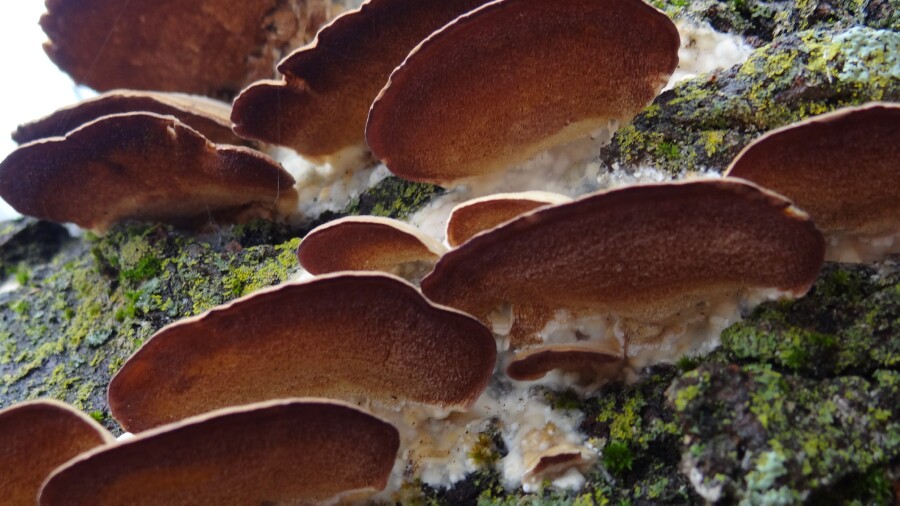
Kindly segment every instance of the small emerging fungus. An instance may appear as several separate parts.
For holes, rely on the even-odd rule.
[[[539,489],[544,482],[559,478],[574,469],[586,475],[591,466],[596,461],[596,456],[575,445],[563,444],[536,453],[526,465],[527,469],[523,477],[524,488]]]
[[[200,96],[175,93],[146,92],[131,90],[114,90],[57,111],[43,118],[19,126],[12,136],[17,143],[22,144],[44,138],[63,136],[73,129],[107,115],[135,112],[143,112],[173,116],[190,127],[196,130],[213,142],[227,144],[241,144],[246,143],[232,132],[229,118],[231,109],[226,103]]]
[[[874,103],[858,107],[851,107],[808,119],[767,133],[746,147],[733,161],[725,175],[749,180],[787,196],[811,216],[828,237],[830,244],[825,258],[836,261],[861,262],[877,260],[890,253],[900,253],[900,104]]]
[[[445,252],[445,248],[435,240],[421,233],[414,227],[393,219],[367,216],[342,218],[317,227],[304,237],[298,249],[298,259],[303,268],[315,275],[341,271],[383,271],[409,279],[419,278],[430,269],[440,256]]]
[[[0,163],[0,196],[20,213],[56,222],[72,222],[84,228],[103,231],[115,223],[130,219],[167,222],[182,226],[199,227],[213,220],[242,221],[257,217],[272,218],[290,213],[295,208],[297,195],[293,187],[294,179],[269,157],[249,148],[233,146],[217,146],[173,117],[144,113],[130,113],[103,117],[81,126],[63,137],[54,137],[23,144]]]
[[[284,77],[282,81],[263,81],[246,88],[235,101],[232,119],[237,133],[243,137],[288,146],[309,157],[323,157],[335,154],[347,148],[365,145],[364,130],[369,107],[393,70],[421,40],[458,16],[483,4],[486,0],[368,0],[357,10],[342,15],[320,31],[314,43],[291,54],[277,66]]]
[[[480,232],[491,229],[518,216],[543,206],[561,204],[573,200],[564,195],[549,192],[537,191],[497,194],[471,200],[458,205],[452,210],[448,220],[446,234],[448,244],[452,247],[458,246]]]
[[[399,447],[399,434],[393,426],[363,411],[342,403],[317,399],[290,399],[226,409],[150,431],[123,442],[96,450],[75,459],[55,471],[41,489],[40,505],[149,504],[183,505],[206,504],[306,504],[359,498],[385,487]]]
[[[397,176],[413,181],[449,185],[460,180],[499,171],[551,147],[583,137],[615,120],[629,120],[655,97],[677,66],[680,38],[675,26],[664,14],[640,0],[496,0],[458,18],[422,42],[394,72],[372,106],[365,133],[371,150]]]
[[[542,346],[516,354],[506,369],[507,376],[515,380],[523,381],[539,379],[552,370],[558,370],[577,373],[591,382],[598,377],[607,379],[617,377],[624,363],[624,357],[621,349],[617,346],[609,346],[614,343],[602,343],[608,349],[575,345],[558,345]]]
[[[252,0],[237,2],[230,0],[131,0],[125,3],[118,0],[46,0],[47,11],[41,19],[41,25],[49,39],[44,48],[51,60],[77,82],[101,91],[122,88],[183,92],[215,96],[230,97],[247,84],[258,79],[272,77],[274,64],[283,53],[304,43],[329,17],[330,2],[312,1]]]
[[[443,256],[422,283],[423,291],[430,299],[471,313],[502,335],[508,333],[513,350],[543,344],[576,344],[604,350],[616,340],[633,366],[660,360],[659,356],[638,356],[648,350],[669,359],[717,336],[717,328],[740,315],[740,300],[803,295],[815,280],[823,261],[824,239],[809,219],[780,196],[738,180],[700,180],[691,182],[635,186],[599,193],[568,203],[540,209],[477,236]],[[497,323],[504,308],[508,308],[505,325]]]
[[[54,469],[76,456],[97,447],[114,441],[113,436],[88,416],[63,403],[49,400],[42,400],[17,404],[0,411],[0,497],[5,506],[34,506],[41,485]]]
[[[486,386],[496,361],[496,347],[490,332],[475,319],[453,310],[432,305],[412,285],[391,275],[355,272],[327,275],[302,283],[286,284],[256,293],[192,318],[162,328],[137,351],[109,383],[109,402],[112,415],[129,431],[135,432],[222,407],[289,396],[315,396],[374,403],[396,409],[410,403],[448,410],[468,408]]]

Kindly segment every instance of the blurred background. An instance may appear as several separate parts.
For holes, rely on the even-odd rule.
[[[62,106],[96,95],[94,91],[82,86],[76,86],[68,76],[60,71],[56,67],[43,52],[42,45],[46,38],[38,22],[45,9],[43,0],[15,0],[4,2],[0,10],[0,46],[2,53],[3,77],[0,81],[0,159],[4,158],[17,146],[10,137],[11,132],[20,124],[48,114]],[[16,212],[0,199],[0,221],[19,216]]]

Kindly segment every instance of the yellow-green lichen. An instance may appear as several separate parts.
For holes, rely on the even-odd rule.
[[[746,144],[766,131],[841,107],[876,100],[900,100],[900,32],[856,27],[839,34],[818,30],[806,31],[779,39],[754,51],[745,62],[731,69],[681,82],[657,98],[650,113],[642,113],[615,134],[612,144],[604,150],[601,160],[607,168],[617,167],[627,170],[642,166],[654,167],[675,176],[694,171],[723,171]]]

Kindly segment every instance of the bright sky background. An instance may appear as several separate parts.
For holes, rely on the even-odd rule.
[[[43,52],[42,43],[47,39],[37,22],[45,9],[43,0],[4,0],[0,9],[0,58],[3,63],[3,78],[0,82],[0,159],[5,158],[16,146],[9,134],[20,124],[48,114],[60,107],[96,95],[92,90],[82,87],[76,87],[67,75],[59,71]],[[0,220],[8,219],[19,215],[0,199]]]

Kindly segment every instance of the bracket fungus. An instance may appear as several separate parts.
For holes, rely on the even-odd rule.
[[[291,147],[300,153],[312,157],[327,157],[348,148],[365,145],[365,124],[370,105],[392,72],[415,46],[433,32],[462,14],[483,4],[487,0],[369,0],[358,9],[340,16],[318,33],[313,43],[290,54],[277,66],[284,79],[257,82],[241,92],[235,102],[232,118],[237,133],[243,137]]]
[[[668,353],[671,360],[688,347],[707,342],[707,332],[694,336],[696,324],[703,328],[725,318],[721,313],[737,317],[740,299],[803,294],[810,288],[823,263],[824,239],[808,217],[778,195],[738,180],[700,180],[691,182],[634,186],[598,193],[569,203],[540,209],[477,236],[443,256],[422,283],[422,290],[431,300],[466,311],[497,330],[498,308],[511,310],[507,331],[513,350],[543,344],[605,345],[617,339],[631,365],[640,366],[655,358],[641,353]]]
[[[121,88],[184,92],[229,98],[246,85],[258,79],[272,77],[274,64],[282,54],[305,43],[329,18],[331,1],[233,0],[196,0],[188,2],[176,0],[46,0],[47,11],[40,20],[48,39],[43,48],[51,60],[77,82],[101,91]]]
[[[143,112],[173,116],[190,127],[196,130],[212,142],[226,144],[245,144],[246,142],[235,135],[231,129],[230,114],[231,108],[229,104],[205,97],[175,93],[147,92],[132,90],[114,90],[58,110],[48,116],[19,126],[12,136],[17,143],[22,144],[49,137],[59,137],[84,124],[108,115],[136,112]]]
[[[725,175],[749,180],[787,196],[811,216],[828,237],[830,243],[825,258],[836,261],[861,262],[877,260],[889,253],[900,253],[900,104],[873,103],[862,106],[846,108],[811,118],[767,133],[747,146],[733,161]]]
[[[290,213],[295,207],[297,198],[293,178],[272,159],[250,148],[212,144],[196,131],[172,117],[145,113],[128,113],[102,117],[70,132],[64,137],[47,138],[22,145],[0,163],[0,196],[20,213],[56,222],[72,222],[84,228],[103,231],[115,223],[130,219],[165,222],[183,226],[200,227],[212,220],[241,221],[259,217],[272,218]]]
[[[391,75],[389,81],[371,107],[365,135],[372,152],[395,174],[407,180],[445,185],[497,171],[557,145],[583,137],[614,120],[628,120],[646,106],[660,91],[677,66],[680,37],[674,24],[666,15],[640,0],[497,0],[465,14],[424,40]]]
[[[185,505],[192,504],[308,504],[357,498],[385,488],[399,447],[399,434],[392,425],[349,405],[320,399],[287,399],[222,410],[159,428],[120,443],[99,449],[76,458],[54,472],[41,489],[40,505],[147,504]]]
[[[327,397],[400,408],[409,403],[446,410],[465,409],[474,402],[488,383],[496,362],[496,345],[488,329],[466,314],[431,304],[416,288],[399,278],[385,274],[353,272],[322,276],[302,283],[286,284],[250,295],[199,316],[174,323],[158,331],[125,364],[109,383],[109,402],[112,415],[129,431],[135,432],[222,407],[282,397],[299,396]]]
[[[379,271],[391,273],[409,279],[419,278],[433,267],[434,262],[447,250],[435,240],[421,233],[413,227],[397,220],[372,216],[358,217],[353,216],[335,220],[315,228],[303,238],[297,253],[301,266],[314,275],[343,271]]]
[[[40,400],[17,404],[0,411],[0,497],[5,506],[30,506],[35,504],[41,485],[54,469],[80,454],[114,441],[113,436],[90,417],[61,402],[49,400]]]
[[[536,191],[494,194],[464,202],[453,208],[448,219],[446,233],[448,244],[452,247],[458,246],[477,234],[495,227],[520,215],[543,206],[560,204],[571,202],[571,198],[564,195],[548,192]]]

